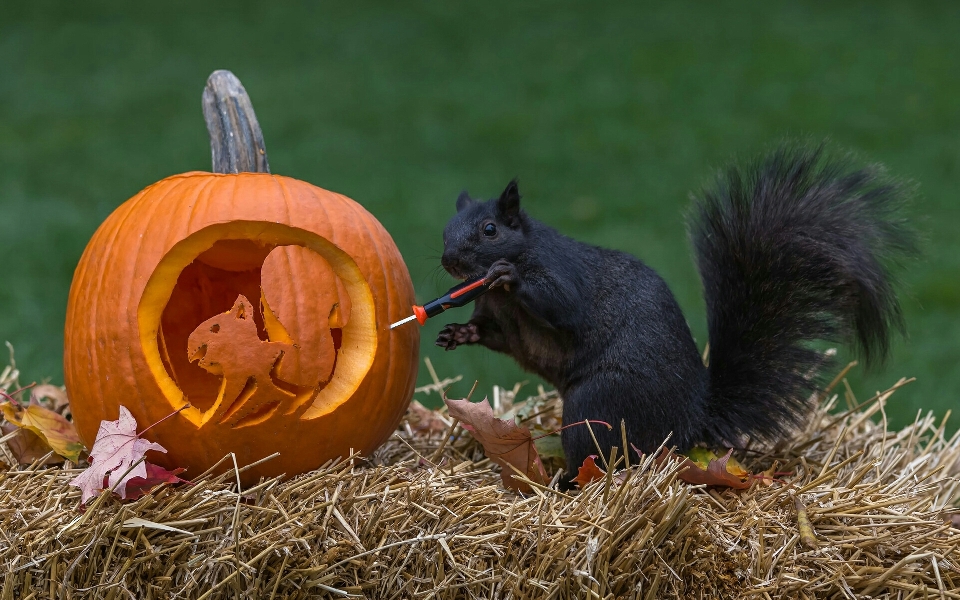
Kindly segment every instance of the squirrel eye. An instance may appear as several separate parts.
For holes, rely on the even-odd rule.
[[[487,223],[483,228],[483,234],[488,237],[492,237],[496,235],[497,229],[495,223]]]

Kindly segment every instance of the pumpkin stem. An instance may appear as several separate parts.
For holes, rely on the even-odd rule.
[[[262,132],[253,109],[250,98],[238,78],[229,70],[216,70],[209,76],[202,97],[202,107],[210,139],[212,158],[212,169],[214,173],[270,172]]]

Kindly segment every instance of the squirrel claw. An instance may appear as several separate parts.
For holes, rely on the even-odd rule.
[[[448,324],[441,330],[437,337],[435,344],[447,350],[454,350],[458,345],[471,344],[479,342],[480,338],[479,332],[475,324],[470,323],[468,324]]]
[[[508,292],[511,284],[517,284],[519,280],[517,269],[513,264],[504,259],[499,259],[491,265],[485,277],[486,281],[491,282],[488,287],[493,288],[503,286]]]

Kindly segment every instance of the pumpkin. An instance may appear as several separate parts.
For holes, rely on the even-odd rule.
[[[389,331],[389,323],[406,316],[415,298],[409,273],[391,236],[369,212],[351,199],[298,180],[263,172],[208,173],[194,172],[171,176],[144,189],[113,212],[91,238],[77,267],[69,295],[65,331],[65,380],[80,438],[91,447],[102,419],[116,419],[121,403],[131,411],[141,427],[160,422],[144,435],[166,447],[168,454],[149,458],[165,467],[185,467],[196,477],[232,452],[242,467],[279,452],[278,456],[242,472],[245,485],[263,476],[292,475],[315,469],[331,458],[374,451],[396,428],[413,394],[418,360],[419,331],[415,326]],[[251,108],[246,120],[259,130]]]

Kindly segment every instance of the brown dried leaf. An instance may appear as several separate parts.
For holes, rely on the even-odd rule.
[[[710,453],[715,458],[709,459],[706,469],[689,457],[683,457],[682,461],[681,470],[678,476],[681,480],[694,484],[701,484],[730,487],[736,489],[745,489],[750,487],[751,483],[748,472],[743,469],[736,460],[732,458],[732,448],[723,457],[717,458]],[[699,454],[695,455],[699,458]]]
[[[518,426],[515,422],[496,418],[487,399],[476,403],[465,400],[453,400],[444,398],[450,416],[459,419],[464,427],[471,432],[482,445],[487,456],[502,467],[501,478],[506,487],[523,492],[532,491],[529,485],[515,478],[512,466],[536,483],[545,484],[547,477],[528,428],[523,426]]]
[[[0,403],[0,411],[8,422],[18,427],[29,430],[38,436],[52,449],[61,456],[74,462],[79,461],[79,455],[84,449],[73,424],[58,413],[39,405],[34,404],[24,407],[9,401]]]
[[[32,404],[38,404],[45,405],[52,410],[66,417],[69,415],[70,407],[68,396],[64,388],[50,384],[41,384],[32,388],[30,396]],[[49,400],[49,402],[43,402],[44,399]]]
[[[429,409],[417,400],[412,400],[409,406],[407,415],[407,419],[412,429],[415,431],[423,433],[444,433],[449,427],[448,421],[444,420],[439,411]]]
[[[51,449],[44,439],[38,436],[28,429],[22,428],[8,423],[0,426],[0,430],[4,436],[14,432],[20,433],[6,441],[7,446],[19,465],[28,465],[49,454],[50,455],[42,465],[62,463],[64,459],[55,453],[51,453]]]
[[[752,483],[750,474],[733,458],[731,449],[722,457],[718,458],[711,451],[700,448],[694,448],[685,456],[677,454],[664,448],[656,459],[656,463],[660,465],[666,460],[675,460],[681,462],[681,469],[678,474],[679,479],[688,483],[730,487],[736,489],[748,489]],[[634,450],[641,453],[634,445]]]
[[[779,465],[778,461],[774,461],[770,468],[762,472],[758,475],[756,477],[761,485],[768,486],[772,486],[777,480],[775,476],[778,475],[777,470]]]

